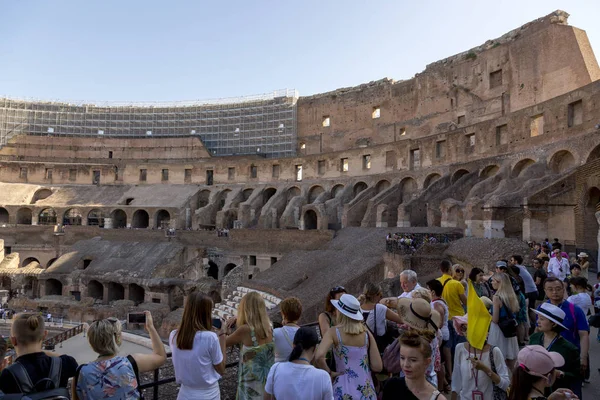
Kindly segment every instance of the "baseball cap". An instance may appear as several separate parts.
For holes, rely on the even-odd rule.
[[[547,374],[556,368],[563,366],[565,362],[563,356],[556,352],[548,352],[543,346],[537,345],[531,345],[523,348],[518,354],[518,361],[519,367],[525,370],[528,374],[545,378]]]
[[[508,269],[507,264],[505,261],[497,261],[496,263],[496,267],[499,268],[503,268]]]

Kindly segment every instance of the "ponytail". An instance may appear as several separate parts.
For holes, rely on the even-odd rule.
[[[311,327],[301,327],[295,334],[293,342],[294,346],[288,360],[291,362],[299,359],[303,351],[313,348],[318,344],[319,340],[317,333],[315,329]]]
[[[295,343],[291,353],[288,361],[293,361],[299,359],[304,349],[301,343]]]

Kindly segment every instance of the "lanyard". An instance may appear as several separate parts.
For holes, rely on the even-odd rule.
[[[478,389],[478,372],[479,372],[472,364],[471,369],[471,375],[473,379],[474,377],[475,383],[475,388]],[[477,349],[473,348],[474,354],[474,358],[475,360],[479,360],[479,358],[477,356]],[[483,350],[482,350],[480,354],[480,358],[482,356]],[[469,357],[470,355],[470,350],[469,352]],[[469,346],[470,348],[473,346]]]
[[[549,351],[550,351],[550,349],[553,345],[560,335],[557,335],[551,342],[546,349]],[[542,344],[543,342],[543,337],[542,339]]]

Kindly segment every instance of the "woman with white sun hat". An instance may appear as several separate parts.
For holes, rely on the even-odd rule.
[[[371,371],[378,372],[382,370],[382,360],[375,340],[364,324],[359,301],[353,296],[349,294],[343,294],[339,300],[330,300],[337,311],[337,324],[325,333],[315,355],[320,368],[328,371],[333,380],[333,390],[334,398],[342,398],[346,395],[350,398],[356,398],[373,400],[377,398],[374,385],[371,376]],[[332,346],[336,365],[336,371],[331,371],[328,367],[325,360],[326,354]]]

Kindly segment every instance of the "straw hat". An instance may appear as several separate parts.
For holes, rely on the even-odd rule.
[[[493,307],[493,301],[489,298],[486,296],[481,296],[480,298],[482,302],[483,302],[485,306],[488,310]]]
[[[582,252],[576,257],[581,258],[589,258],[588,254],[584,252]]]
[[[363,321],[363,316],[360,310],[360,304],[358,300],[353,296],[349,294],[343,294],[339,300],[330,300],[331,304],[341,313],[346,316],[354,320]]]
[[[417,298],[413,299],[409,298],[400,298],[398,301],[397,310],[404,323],[413,328],[420,329],[426,329],[436,331],[442,327],[442,317],[437,311],[432,309],[430,303],[423,299]]]

